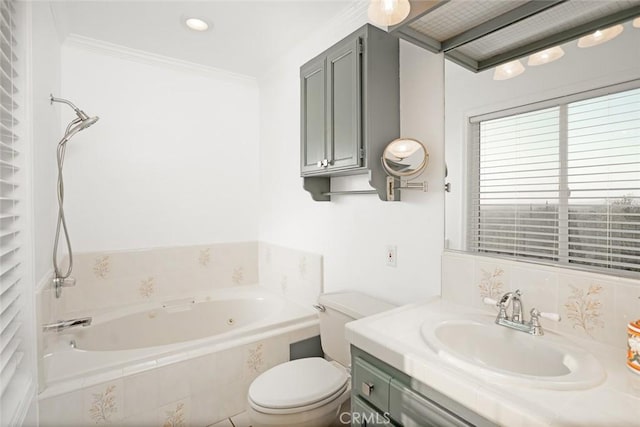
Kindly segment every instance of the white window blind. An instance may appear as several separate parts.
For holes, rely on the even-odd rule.
[[[584,94],[577,102],[574,95],[566,102],[561,101],[541,109],[495,118],[473,122],[471,201],[469,247],[473,251],[542,260],[549,262],[600,269],[640,272],[640,88],[594,97]]]
[[[0,401],[2,405],[0,413],[0,425],[11,425],[27,389],[23,359],[22,326],[24,302],[21,297],[23,290],[23,244],[21,240],[23,228],[22,206],[24,171],[21,170],[23,162],[18,131],[18,117],[20,110],[17,100],[18,95],[16,66],[18,59],[16,52],[17,44],[15,36],[15,8],[11,2],[3,0],[0,3],[0,200]]]

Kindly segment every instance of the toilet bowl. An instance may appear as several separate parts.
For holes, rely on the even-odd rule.
[[[393,306],[366,295],[353,292],[324,294],[319,297],[321,345],[324,353],[331,358],[331,362],[319,357],[312,357],[290,361],[276,366],[264,372],[255,379],[249,388],[247,413],[253,427],[327,427],[337,419],[342,404],[349,398],[351,389],[350,377],[346,368],[350,363],[349,345],[344,336],[344,326],[347,322],[392,308]]]
[[[248,414],[253,427],[298,426],[324,427],[330,425],[336,418],[342,404],[349,398],[350,390],[350,379],[345,368],[334,362],[330,362],[318,357],[290,361],[277,366],[267,371],[254,380],[249,389],[248,398]]]

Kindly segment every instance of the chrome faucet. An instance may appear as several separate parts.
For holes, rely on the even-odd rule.
[[[528,333],[535,336],[545,335],[539,320],[541,317],[556,321],[562,320],[559,315],[555,313],[540,312],[535,308],[530,309],[530,321],[526,322],[523,315],[523,310],[521,298],[522,294],[519,290],[512,292],[507,292],[497,301],[491,298],[484,298],[483,301],[487,304],[496,305],[499,311],[495,321],[496,324],[520,331]],[[512,311],[511,317],[506,313],[510,304]]]
[[[82,318],[72,319],[59,321],[43,325],[43,332],[59,332],[71,328],[80,326],[85,327],[91,325],[92,319],[91,317],[86,317]]]

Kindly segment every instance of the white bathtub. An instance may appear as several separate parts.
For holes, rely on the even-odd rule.
[[[216,290],[216,294],[194,299],[187,299],[128,307],[117,312],[97,313],[79,313],[79,316],[93,316],[92,326],[71,329],[57,334],[47,334],[48,345],[45,349],[44,364],[46,388],[40,395],[41,400],[80,388],[86,387],[165,365],[187,360],[234,347],[303,329],[317,328],[317,315],[311,307],[304,307],[290,302],[278,295],[258,286],[240,286]]]

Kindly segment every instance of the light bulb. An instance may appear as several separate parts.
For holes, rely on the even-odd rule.
[[[563,49],[559,46],[554,46],[556,47],[549,48],[531,55],[530,55],[528,60],[527,65],[534,66],[546,64],[554,61],[561,58],[565,53]]]
[[[192,29],[192,30],[201,32],[206,31],[209,27],[209,25],[204,21],[200,19],[196,18],[188,18],[185,22],[188,28]]]
[[[622,25],[616,25],[606,29],[598,30],[593,33],[586,36],[581,37],[578,42],[578,47],[582,48],[586,48],[596,46],[604,43],[611,40],[616,37],[623,32],[624,28]]]
[[[374,24],[382,26],[390,26],[395,25],[403,21],[408,15],[410,11],[410,5],[409,0],[370,0],[370,4],[368,10],[368,14],[369,18]]]
[[[519,60],[515,60],[501,65],[496,68],[493,76],[493,80],[506,80],[517,76],[521,74],[525,71],[525,68]]]

